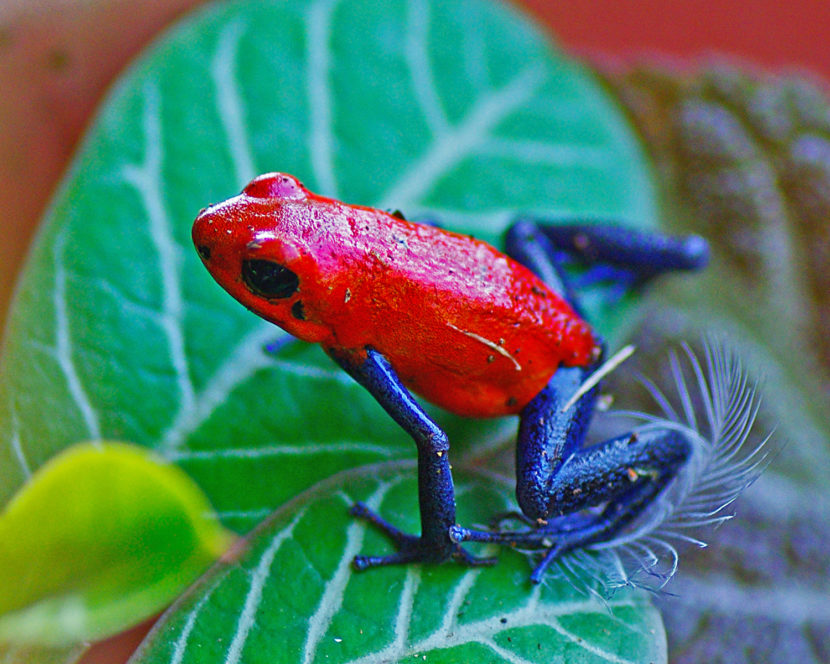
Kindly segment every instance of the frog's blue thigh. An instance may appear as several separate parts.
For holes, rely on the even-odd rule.
[[[563,412],[562,407],[568,397],[558,392],[563,382],[557,375],[548,387],[526,406],[522,413],[517,444],[517,496],[524,515],[538,522],[540,531],[558,535],[568,534],[562,547],[567,549],[610,538],[631,521],[674,477],[692,453],[692,443],[676,429],[656,427],[622,435],[589,447],[582,447],[587,423],[579,408],[581,401],[594,401],[591,393]],[[605,505],[599,515],[588,519],[580,513],[583,509]],[[555,519],[556,523],[547,529],[545,522]],[[567,515],[578,515],[570,521]]]

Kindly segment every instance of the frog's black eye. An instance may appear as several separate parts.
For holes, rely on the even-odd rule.
[[[245,284],[253,293],[271,299],[287,298],[297,291],[299,286],[299,280],[297,275],[287,268],[273,261],[260,259],[249,259],[242,262],[242,277]]]

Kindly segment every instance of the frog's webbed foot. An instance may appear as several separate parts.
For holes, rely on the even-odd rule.
[[[551,524],[532,522],[534,525],[515,530],[503,530],[483,531],[454,526],[450,530],[450,537],[455,543],[469,542],[493,543],[530,553],[535,552],[543,552],[543,557],[531,573],[530,580],[535,584],[540,582],[551,563],[568,551],[582,546],[593,538],[594,529],[585,526],[588,522],[580,517],[578,527],[574,524],[565,525],[561,523]],[[506,515],[497,515],[500,521],[505,521],[504,516],[527,523],[531,520],[526,517],[520,518],[514,513]]]
[[[496,558],[474,556],[462,548],[460,544],[447,538],[442,541],[431,541],[423,537],[404,533],[371,510],[363,502],[356,502],[349,511],[352,515],[367,521],[384,533],[393,543],[398,551],[382,556],[371,556],[359,555],[354,557],[353,566],[358,570],[364,570],[373,567],[411,563],[415,562],[440,563],[452,559],[466,566],[488,566],[496,563]]]

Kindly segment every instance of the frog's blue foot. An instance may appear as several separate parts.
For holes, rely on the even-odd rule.
[[[477,557],[464,550],[460,545],[447,538],[443,541],[430,541],[425,538],[404,533],[383,519],[361,502],[357,502],[352,506],[350,513],[369,522],[383,532],[393,543],[398,550],[394,553],[382,556],[355,556],[353,563],[354,569],[363,570],[373,567],[411,563],[416,562],[439,563],[452,559],[466,566],[486,566],[495,564],[498,559]]]
[[[286,334],[265,345],[264,350],[268,355],[275,356],[279,355],[284,348],[298,341],[298,338]]]
[[[455,526],[450,529],[450,537],[455,543],[468,542],[494,543],[528,552],[543,552],[543,557],[530,574],[530,581],[536,585],[540,582],[550,564],[563,554],[595,540],[597,532],[595,528],[589,525],[590,520],[580,517],[570,525],[543,525],[515,530],[480,531]],[[527,523],[527,517],[512,514],[504,516]]]

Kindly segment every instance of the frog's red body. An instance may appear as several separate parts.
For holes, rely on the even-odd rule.
[[[192,231],[196,245],[213,255],[208,266],[215,279],[246,306],[305,341],[320,343],[329,353],[363,359],[369,346],[384,355],[405,385],[434,403],[459,414],[480,417],[517,413],[545,386],[559,366],[587,365],[596,355],[596,345],[589,326],[577,316],[569,304],[528,269],[482,241],[426,225],[415,224],[376,209],[349,205],[313,194],[292,177],[269,175],[255,180],[238,196],[202,212]],[[267,259],[285,266],[299,277],[299,289],[289,297],[267,300],[253,294],[240,280],[242,259]]]

